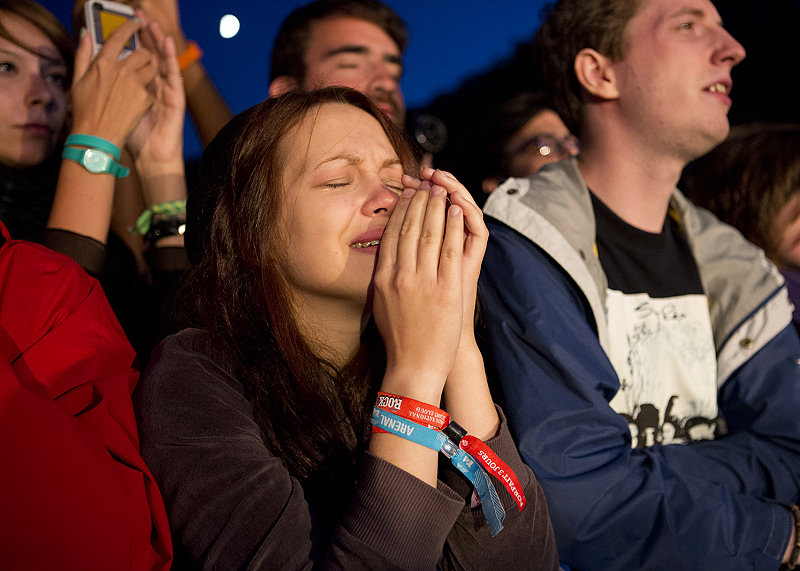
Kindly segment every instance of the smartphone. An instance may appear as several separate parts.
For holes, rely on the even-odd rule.
[[[134,9],[127,5],[110,0],[87,0],[84,5],[86,26],[87,31],[91,34],[94,50],[94,56],[102,48],[108,36],[128,19],[135,17]],[[119,59],[123,59],[138,48],[139,42],[138,34],[133,34],[121,51]]]

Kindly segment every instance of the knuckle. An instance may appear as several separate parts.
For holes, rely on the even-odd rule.
[[[414,227],[412,223],[408,221],[404,221],[402,225],[400,226],[399,231],[399,236],[409,236],[413,235],[415,231]]]
[[[392,286],[395,291],[415,291],[417,288],[417,283],[413,276],[408,273],[403,272],[396,275],[392,281]]]
[[[452,245],[445,245],[442,250],[442,259],[446,261],[456,261],[462,254],[460,249]]]
[[[424,246],[432,246],[437,245],[441,240],[438,234],[433,231],[429,230],[424,230],[420,237],[420,243]]]

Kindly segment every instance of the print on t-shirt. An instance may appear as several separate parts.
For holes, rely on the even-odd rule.
[[[716,360],[706,295],[690,294],[664,298],[652,298],[646,293],[626,294],[609,288],[606,303],[610,340],[609,356],[620,380],[620,388],[609,405],[629,422],[633,448],[658,444],[683,443],[714,438],[717,425]]]

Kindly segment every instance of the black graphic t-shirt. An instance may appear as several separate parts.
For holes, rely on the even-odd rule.
[[[592,194],[597,230],[596,239],[599,258],[608,280],[606,307],[610,342],[609,357],[620,379],[620,389],[610,403],[613,409],[628,420],[634,447],[687,442],[714,438],[717,426],[716,375],[716,359],[707,298],[704,293],[694,258],[675,218],[667,216],[661,233],[655,234],[640,230],[626,223]]]

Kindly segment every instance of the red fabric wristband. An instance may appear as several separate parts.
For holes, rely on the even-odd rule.
[[[381,391],[377,395],[375,406],[380,409],[394,414],[408,420],[435,430],[443,430],[450,424],[450,417],[448,413],[432,405],[406,397]],[[524,508],[526,500],[522,486],[514,471],[504,462],[497,455],[488,445],[476,437],[467,434],[458,443],[460,448],[477,460],[487,471],[501,481],[508,491],[516,501],[520,511]],[[380,433],[385,431],[373,425],[371,433]],[[465,434],[465,430],[459,427],[460,433]],[[453,436],[448,433],[448,437],[453,441]]]
[[[381,391],[377,395],[375,406],[383,410],[396,414],[401,417],[432,429],[436,430],[440,430],[449,424],[450,420],[449,414],[430,404],[413,399]],[[374,426],[373,426],[372,432],[386,432]]]
[[[526,502],[526,500],[522,486],[514,471],[504,462],[500,459],[494,451],[485,443],[481,440],[471,435],[466,435],[459,444],[461,449],[465,451],[478,461],[487,471],[501,481],[508,491],[516,501],[521,512]]]

